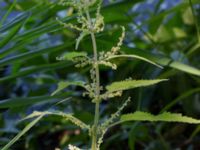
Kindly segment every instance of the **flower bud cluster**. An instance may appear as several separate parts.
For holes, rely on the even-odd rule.
[[[126,28],[122,27],[122,33],[120,37],[119,36],[119,40],[117,44],[117,45],[111,48],[111,51],[105,52],[106,51],[101,51],[99,54],[99,59],[98,63],[102,65],[104,65],[110,67],[115,70],[117,69],[117,65],[113,63],[112,63],[109,61],[108,60],[113,57],[117,55],[118,54],[121,47],[122,46],[125,35],[125,29]]]
[[[100,150],[100,146],[103,142],[103,138],[105,134],[108,129],[109,125],[113,123],[115,119],[117,119],[120,115],[121,111],[126,107],[129,102],[130,102],[131,98],[129,97],[123,104],[120,108],[118,108],[117,112],[113,113],[115,114],[112,114],[110,118],[106,120],[103,124],[100,125],[98,129],[98,133],[99,137],[97,143],[97,150]],[[89,132],[91,136],[92,129],[92,127],[89,131]]]
[[[87,125],[80,120],[76,118],[71,115],[67,115],[62,113],[59,114],[64,117],[64,119],[65,117],[67,121],[68,120],[72,122],[72,123],[76,125],[82,129],[87,129],[88,130],[91,128],[89,127],[91,126]]]
[[[74,59],[73,57],[73,62],[78,63],[74,66],[78,68],[87,66],[88,65],[92,64],[92,62],[90,58],[86,57],[75,57]]]
[[[95,87],[95,84],[93,83],[91,84],[89,84],[85,85],[85,89],[88,91],[84,92],[83,93],[84,98],[87,94],[92,100],[95,96],[95,90],[94,92]]]
[[[117,68],[117,65],[113,63],[109,62],[111,61],[105,60],[108,58],[114,55],[115,54],[113,54],[109,51],[110,52],[101,51],[99,54],[99,59],[98,64],[100,65],[104,65],[110,67],[114,70],[118,69]]]
[[[56,19],[60,25],[66,28],[70,28],[78,31],[83,31],[83,29],[77,26],[70,23],[65,23],[60,20],[57,18]]]
[[[117,54],[119,51],[123,43],[123,41],[125,37],[125,27],[122,26],[121,29],[122,27],[122,33],[120,37],[119,38],[119,42],[118,40],[117,46],[111,48],[111,53],[113,54]]]
[[[59,5],[70,6],[72,6],[76,8],[78,7],[83,8],[89,7],[95,4],[97,0],[60,0],[59,3]]]
[[[119,117],[122,110],[126,107],[129,102],[130,102],[131,98],[129,97],[123,104],[120,108],[119,107],[116,113],[115,111],[114,115],[113,113],[109,119],[108,119],[100,126],[101,130],[102,131],[103,131],[108,128],[109,125],[114,122],[115,119]]]
[[[90,77],[93,82],[94,85],[93,86],[96,86],[95,82],[96,84],[96,75],[95,68],[93,66],[90,70]],[[96,87],[94,87],[94,88],[95,88]]]
[[[134,79],[131,77],[127,77],[129,78],[125,79],[125,81],[130,81]]]
[[[121,47],[123,43],[123,41],[125,37],[125,29],[122,25],[121,29],[122,27],[122,32],[120,38],[119,36],[119,40],[117,44],[117,45],[111,48],[111,51],[109,51],[105,53],[104,51],[102,52],[100,52],[100,56],[99,59],[101,60],[108,59],[110,57],[118,54]]]
[[[67,27],[83,32],[87,32],[98,33],[102,31],[103,31],[104,27],[104,18],[100,13],[101,0],[99,2],[95,18],[88,18],[85,14],[89,11],[89,7],[93,6],[97,1],[98,0],[62,0],[58,3],[61,5],[70,6],[74,7],[77,11],[78,17],[77,15],[77,20],[80,25],[81,23],[81,27],[76,26],[69,23],[68,24],[64,23],[63,22],[58,20],[59,23],[65,27]]]
[[[117,65],[108,61],[99,61],[98,64],[101,65],[107,66],[113,68],[111,69],[115,70],[117,69]]]
[[[70,144],[69,143],[68,148],[70,150],[81,150],[81,149],[77,147]]]
[[[115,91],[117,92],[107,93],[109,92],[106,93],[101,95],[101,98],[105,100],[110,99],[108,98],[118,97],[122,96],[123,91]]]
[[[85,96],[83,97],[88,96],[94,101],[91,102],[95,102],[95,101],[97,98],[95,93],[96,83],[92,83],[90,84],[86,84],[85,87],[86,91],[84,92],[83,92],[82,96]],[[100,85],[100,91],[104,90],[103,89],[102,85],[101,87]]]
[[[100,150],[100,147],[103,142],[103,138],[105,134],[107,131],[107,129],[105,129],[101,131],[101,135],[98,140],[97,143],[97,150]]]

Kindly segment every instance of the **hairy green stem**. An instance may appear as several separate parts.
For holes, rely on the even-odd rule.
[[[17,0],[14,0],[11,4],[10,8],[6,11],[5,15],[3,16],[0,22],[0,27],[1,27],[7,18],[8,16],[11,12],[15,6],[17,2]]]
[[[92,130],[92,141],[91,150],[96,150],[97,148],[97,142],[98,138],[97,140],[98,132],[97,134],[98,130],[99,114],[100,97],[100,81],[99,70],[98,59],[97,46],[95,36],[93,32],[90,33],[91,36],[93,48],[94,60],[95,75],[96,79],[96,83],[95,88],[96,86],[95,92],[96,96],[95,101],[95,113],[94,122]],[[91,29],[93,28],[92,25],[92,24],[89,12],[87,11],[86,10],[87,19],[88,19],[90,23]]]
[[[95,113],[94,124],[92,130],[92,143],[91,150],[96,150],[97,148],[97,135],[98,129],[99,115],[99,102],[96,102],[95,107]]]
[[[95,150],[96,150],[97,146],[97,133],[98,129],[99,115],[99,110],[100,98],[99,100],[100,94],[100,82],[99,71],[99,67],[97,61],[98,61],[97,58],[98,57],[97,53],[96,40],[94,34],[95,33],[91,33],[91,35],[93,46],[94,55],[95,67],[96,84],[96,88],[95,93],[96,93],[95,108],[95,114],[92,134],[92,148],[90,149]]]

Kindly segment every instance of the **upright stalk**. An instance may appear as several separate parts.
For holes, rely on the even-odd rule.
[[[95,115],[93,127],[92,136],[92,150],[96,150],[97,144],[97,134],[99,118],[99,106],[100,102],[99,98],[100,92],[100,82],[99,71],[99,67],[97,61],[97,55],[98,57],[97,53],[96,40],[94,34],[95,33],[91,33],[91,35],[93,46],[94,55],[95,67],[96,84],[96,88],[95,93],[96,93],[95,108]]]
[[[99,113],[100,97],[100,81],[99,70],[98,59],[97,46],[95,36],[93,32],[90,33],[91,36],[93,48],[93,52],[94,56],[93,57],[94,61],[95,75],[96,79],[95,92],[96,96],[95,97],[95,113],[94,122],[91,135],[92,137],[92,143],[91,150],[96,150],[97,148],[97,137],[99,117]],[[93,28],[92,25],[92,24],[89,12],[87,11],[86,10],[87,19],[89,20],[91,29]]]

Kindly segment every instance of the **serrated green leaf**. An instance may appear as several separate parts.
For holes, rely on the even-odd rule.
[[[122,115],[120,120],[123,122],[130,121],[148,121],[152,122],[156,121],[173,122],[180,122],[184,123],[199,124],[200,122],[200,120],[185,116],[182,116],[182,114],[176,113],[165,112],[161,114],[157,115],[154,115],[147,112],[135,111],[137,112],[131,113],[133,114],[128,114]]]
[[[107,91],[109,92],[113,92],[118,91],[131,89],[139,87],[149,86],[155,84],[159,83],[160,82],[168,80],[166,79],[157,79],[153,80],[128,80],[116,82],[114,82],[110,85],[106,86]]]
[[[58,83],[58,87],[57,88],[51,95],[52,96],[56,94],[62,90],[66,88],[71,85],[80,86],[84,88],[84,82],[80,81],[62,81]]]

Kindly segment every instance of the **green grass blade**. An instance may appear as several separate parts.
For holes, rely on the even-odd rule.
[[[45,114],[42,114],[28,124],[24,129],[20,132],[7,144],[1,149],[3,150],[8,150],[18,139],[19,141],[19,137],[20,138],[34,126],[44,115]]]
[[[73,64],[69,63],[66,63],[66,61],[62,61],[57,63],[48,64],[37,66],[32,66],[27,68],[23,68],[21,71],[14,74],[12,74],[8,76],[1,78],[0,79],[0,83],[16,79],[20,77],[24,77],[24,76],[38,72],[44,72],[52,70],[55,71],[57,69],[71,66]]]
[[[101,11],[105,18],[106,23],[110,23],[118,21],[124,21],[128,19],[130,22],[130,17],[127,16],[121,13],[119,13],[119,10],[123,10],[124,11],[129,10],[130,7],[131,9],[131,5],[139,1],[139,0],[135,1],[129,2],[121,2],[113,4],[103,7]],[[54,20],[43,25],[30,30],[25,32],[24,33],[20,35],[15,37],[14,40],[17,41],[25,41],[31,38],[36,38],[41,35],[45,33],[48,33],[57,31],[63,29],[63,28],[59,23]],[[75,22],[76,18],[76,15],[74,15],[69,17],[69,16],[62,19],[62,21],[67,23],[71,23]],[[119,15],[113,15],[117,13]],[[94,10],[93,13],[95,12]]]
[[[18,32],[21,28],[23,24],[20,24],[18,25],[11,30],[10,31],[7,35],[3,37],[3,38],[0,42],[0,49],[4,47],[8,42],[12,40],[12,39]]]
[[[0,66],[2,66],[17,62],[24,61],[29,60],[27,59],[33,58],[40,55],[47,53],[58,51],[62,50],[72,45],[74,43],[72,42],[67,42],[69,43],[60,45],[47,48],[43,49],[41,49],[29,52],[24,53],[14,56],[4,59],[0,60]]]
[[[164,112],[168,110],[176,104],[187,97],[191,96],[192,94],[200,92],[200,88],[196,88],[191,90],[190,90],[186,92],[185,92],[171,102],[164,107],[161,112]]]
[[[57,99],[62,99],[67,97],[72,94],[70,93],[72,92],[66,92],[58,95],[52,96],[38,96],[34,97],[18,98],[12,98],[4,100],[1,100],[0,103],[0,109],[8,108],[11,109],[17,107],[21,107],[29,105],[32,105],[40,102],[49,101]]]
[[[197,35],[198,42],[200,43],[200,31],[198,23],[197,16],[195,15],[195,11],[193,7],[193,3],[192,0],[189,0],[190,7],[192,11],[193,18],[195,23]]]
[[[185,54],[188,56],[192,55],[193,53],[200,49],[200,42],[196,44]]]
[[[189,138],[191,141],[200,131],[200,125],[198,125],[192,133]]]
[[[57,88],[51,95],[51,96],[56,95],[56,94],[69,86],[73,85],[78,86],[85,88],[84,83],[85,82],[79,81],[62,81],[58,83],[58,87]]]
[[[9,9],[8,9],[6,13],[2,18],[0,22],[0,27],[1,27],[7,18],[8,16],[11,12],[16,4],[17,0],[14,0],[12,3],[12,4]]]
[[[6,24],[3,25],[0,29],[0,33],[2,33],[8,30],[9,30],[15,26],[20,23],[20,24],[26,20],[30,15],[30,13],[28,12],[26,13],[20,14],[20,15],[16,17],[12,20]]]

